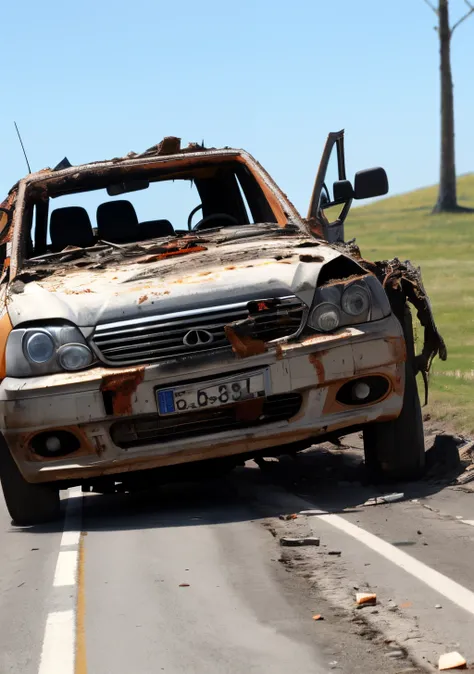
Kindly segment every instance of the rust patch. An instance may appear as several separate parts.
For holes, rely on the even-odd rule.
[[[102,376],[101,391],[105,392],[109,391],[113,393],[112,404],[113,413],[118,416],[128,415],[132,414],[132,396],[144,378],[145,366],[135,367],[115,374]]]
[[[318,383],[321,383],[325,381],[325,372],[323,363],[320,359],[321,353],[315,353],[309,355],[309,361],[314,368],[316,372],[318,379]]]
[[[11,190],[7,197],[0,204],[1,207],[9,210],[13,210],[15,202],[18,192],[17,186],[14,186]],[[0,233],[0,245],[12,240],[13,233],[12,220],[11,218],[8,226],[3,228]]]
[[[394,364],[395,363],[402,362],[406,362],[407,358],[407,353],[405,339],[401,336],[394,337],[387,337],[383,340],[389,345]]]
[[[310,346],[319,344],[328,341],[333,341],[347,338],[352,336],[351,332],[347,330],[343,331],[343,332],[335,334],[321,334],[313,335],[301,341],[301,346]]]
[[[145,302],[148,298],[148,296],[147,295],[143,295],[139,298],[138,303],[139,305]]]
[[[94,293],[92,292],[95,292],[88,288],[84,289],[74,290],[65,290],[64,293],[70,295],[76,295]]]
[[[205,251],[208,249],[204,246],[196,245],[197,246],[188,247],[175,250],[171,250],[163,253],[146,255],[135,259],[134,262],[139,263],[148,263],[167,259],[172,257]]]
[[[320,263],[324,262],[324,257],[317,255],[305,254],[299,256],[299,260],[302,262],[308,263],[315,262]]]
[[[0,318],[0,382],[6,375],[6,345],[8,337],[13,327],[8,313],[5,311]]]
[[[354,274],[350,276],[344,278],[330,279],[320,287],[327,287],[337,285],[342,285],[345,287],[351,284],[356,281],[364,279],[368,274],[367,273],[363,274]],[[370,271],[369,273],[373,275]]]
[[[282,360],[284,356],[283,351],[281,344],[276,344],[275,348],[276,358],[278,360]]]
[[[229,325],[224,328],[226,337],[231,344],[234,352],[239,358],[244,358],[260,354],[265,352],[265,344],[262,340],[258,340],[248,336],[239,336],[231,325]]]

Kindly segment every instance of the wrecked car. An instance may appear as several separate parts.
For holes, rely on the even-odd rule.
[[[179,465],[192,471],[232,468],[244,459],[296,453],[318,442],[362,429],[367,467],[374,477],[415,477],[422,471],[424,458],[422,419],[415,374],[426,374],[434,356],[447,357],[418,269],[396,259],[374,263],[364,260],[354,242],[344,243],[343,225],[353,201],[388,193],[387,175],[381,167],[356,173],[353,183],[346,178],[343,132],[329,134],[315,182],[307,217],[303,218],[269,175],[245,150],[209,149],[195,143],[182,149],[180,139],[169,137],[143,153],[75,167],[68,162],[29,175],[14,186],[0,208],[1,300],[0,473],[6,504],[17,525],[45,522],[59,514],[59,490],[80,484],[86,492],[128,489],[159,478],[160,472]],[[415,306],[425,334],[422,352],[415,356],[411,315],[407,301]],[[186,185],[184,197],[160,198],[162,187]],[[139,218],[132,200],[147,195],[147,219]],[[164,216],[175,205],[188,208],[191,198],[197,200],[175,222]]]

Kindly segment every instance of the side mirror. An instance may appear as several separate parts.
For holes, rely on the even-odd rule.
[[[10,210],[6,208],[0,207],[0,232],[1,232],[9,225],[11,220],[12,214],[11,210]]]
[[[387,174],[383,168],[379,167],[356,172],[354,184],[354,199],[363,199],[380,196],[387,194],[389,189]]]
[[[354,191],[351,184],[350,180],[340,180],[333,183],[333,194],[335,202],[340,203],[349,201],[354,198]]]

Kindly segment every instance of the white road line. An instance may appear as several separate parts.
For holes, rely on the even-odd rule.
[[[62,535],[60,546],[61,548],[75,546],[79,545],[81,533],[81,531],[64,531]]]
[[[39,674],[75,674],[76,624],[77,580],[79,557],[79,547],[82,525],[82,501],[77,498],[83,495],[79,489],[70,489],[68,495],[64,525],[53,582],[54,591],[50,603],[50,611],[47,618],[45,629],[39,670]],[[74,592],[64,593],[63,587],[76,588]]]
[[[69,610],[53,612],[48,615],[45,631],[40,665],[39,670],[39,674],[74,674],[75,662],[75,614],[73,609]]]
[[[391,544],[386,542],[356,525],[349,522],[340,516],[331,514],[316,515],[316,518],[328,523],[354,538],[420,580],[433,589],[465,610],[474,615],[474,593],[456,582],[407,554]]]
[[[76,583],[78,560],[78,550],[61,550],[59,553],[54,577],[53,586],[55,587],[74,586]]]

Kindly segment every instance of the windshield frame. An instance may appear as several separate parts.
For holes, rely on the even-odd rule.
[[[75,192],[71,187],[99,179],[103,181],[105,176],[113,181],[131,177],[139,171],[152,172],[157,169],[166,168],[167,172],[190,170],[195,166],[205,164],[216,164],[226,162],[238,162],[246,166],[260,188],[279,226],[283,228],[288,224],[295,226],[307,235],[307,229],[301,216],[271,177],[255,159],[245,151],[232,149],[223,149],[170,155],[120,159],[77,166],[58,171],[46,170],[28,176],[19,183],[15,211],[11,226],[13,230],[11,245],[10,278],[13,279],[23,265],[26,257],[23,232],[32,225],[27,221],[31,214],[31,206],[34,199],[43,194],[46,199],[54,195],[71,194]]]

